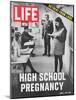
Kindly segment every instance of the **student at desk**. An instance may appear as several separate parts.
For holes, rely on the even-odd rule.
[[[30,35],[29,35],[28,31],[29,32],[28,26],[24,27],[24,30],[21,36],[21,45],[22,49],[27,47],[28,46],[30,48],[34,48],[35,46],[35,42],[33,45],[29,45],[25,46],[24,44],[28,42],[33,40],[34,37]],[[34,57],[36,55],[32,52],[31,56]]]
[[[21,51],[21,36],[20,32],[16,32],[18,33],[15,33],[15,37],[12,42],[12,48],[14,52],[13,53],[14,57],[20,57]],[[31,72],[34,73],[39,73],[37,72],[36,72],[32,65],[31,61],[30,60],[29,58],[26,64],[24,62],[23,65],[25,71],[26,69],[26,65],[27,65],[31,68]],[[26,49],[25,50],[26,52]],[[16,59],[15,58],[15,60],[16,60]]]

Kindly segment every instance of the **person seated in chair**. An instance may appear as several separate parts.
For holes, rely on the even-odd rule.
[[[12,42],[12,46],[13,54],[12,58],[14,58],[16,62],[16,59],[16,58],[21,56],[21,44],[20,46],[21,42],[21,33],[20,32],[16,32],[15,35],[15,36]],[[30,57],[27,62],[28,63],[23,63],[24,70],[26,70],[26,65],[28,65],[30,67],[31,71],[31,73],[37,73],[38,75],[38,72],[34,69],[30,60]]]
[[[35,43],[34,43],[31,45],[26,45],[28,46],[24,45],[24,44],[28,42],[33,40],[34,37],[29,34],[29,30],[27,25],[25,28],[24,26],[24,30],[21,36],[21,45],[22,49],[27,47],[32,48],[36,47],[35,46]],[[33,57],[36,55],[32,52],[31,55]]]

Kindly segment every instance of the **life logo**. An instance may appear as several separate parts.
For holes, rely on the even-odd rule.
[[[39,20],[39,10],[38,6],[26,6],[18,5],[14,5],[13,8],[13,20],[16,22],[38,22]]]

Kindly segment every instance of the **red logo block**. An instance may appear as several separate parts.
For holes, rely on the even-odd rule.
[[[38,6],[24,6],[18,5],[14,5],[13,8],[13,20],[16,22],[38,22],[39,20],[39,15]]]

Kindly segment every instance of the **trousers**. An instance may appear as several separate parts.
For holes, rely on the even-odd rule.
[[[49,55],[50,55],[50,37],[49,36],[45,36],[44,39],[44,54]]]

